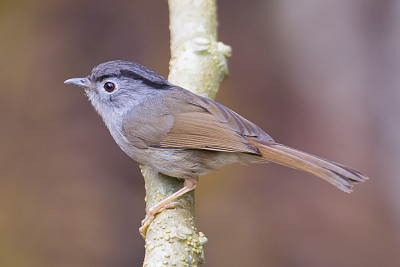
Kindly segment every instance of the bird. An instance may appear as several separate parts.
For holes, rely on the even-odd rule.
[[[101,117],[115,141],[128,156],[139,163],[150,167],[160,173],[183,180],[183,187],[150,208],[139,230],[144,237],[148,227],[158,213],[167,208],[173,207],[176,199],[196,187],[199,177],[229,164],[267,163],[272,162],[312,174],[323,179],[346,193],[352,192],[353,183],[366,181],[368,177],[358,171],[346,166],[278,143],[258,126],[221,104],[171,83],[165,78],[149,68],[134,62],[119,60],[115,60],[100,64],[94,67],[89,75],[83,78],[68,79],[64,83],[83,88],[86,95],[97,112]]]

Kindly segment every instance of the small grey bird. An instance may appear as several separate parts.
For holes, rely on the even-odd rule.
[[[184,179],[183,188],[151,207],[142,222],[141,233],[145,236],[147,228],[157,213],[170,206],[175,199],[196,187],[198,177],[228,164],[237,163],[260,163],[273,162],[313,174],[327,181],[345,192],[352,192],[352,182],[361,182],[369,179],[359,172],[346,166],[276,143],[270,136],[257,126],[228,108],[216,102],[169,83],[166,79],[155,72],[137,63],[117,60],[104,63],[94,67],[90,75],[84,78],[67,79],[64,83],[83,87],[93,106],[103,119],[115,141],[126,154],[141,164],[147,165],[166,175]]]

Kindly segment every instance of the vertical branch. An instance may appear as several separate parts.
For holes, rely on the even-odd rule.
[[[171,56],[169,81],[203,96],[214,98],[218,90],[219,83],[228,75],[227,58],[230,54],[231,48],[217,41],[217,31],[216,0],[169,0],[171,41]],[[145,249],[146,248],[145,258],[143,266],[198,266],[204,262],[204,252],[203,247],[207,240],[205,236],[195,228],[194,211],[194,192],[192,191],[178,199],[180,203],[176,208],[165,210],[156,216],[155,220],[150,225],[147,232]],[[146,166],[141,166],[146,188],[146,210],[169,195],[182,188],[182,182],[177,179],[160,174]]]
[[[227,58],[231,52],[231,48],[223,43],[217,41],[217,27],[216,0],[169,0],[170,14],[171,50],[170,72],[169,81],[196,93],[210,98],[214,98],[218,90],[220,82],[228,75]]]

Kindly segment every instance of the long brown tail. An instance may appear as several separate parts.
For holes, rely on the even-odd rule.
[[[352,192],[352,182],[362,182],[369,179],[359,172],[346,166],[300,151],[280,144],[262,145],[254,143],[254,145],[259,149],[263,156],[268,161],[283,165],[296,169],[311,173],[327,181],[342,190],[348,193]]]

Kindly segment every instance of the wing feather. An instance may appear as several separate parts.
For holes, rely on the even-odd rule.
[[[122,127],[122,131],[126,138],[134,143],[144,143],[149,147],[171,149],[200,149],[231,152],[242,152],[256,154],[260,155],[260,151],[255,147],[250,145],[247,138],[252,137],[264,142],[269,143],[274,142],[270,136],[268,135],[257,126],[226,107],[214,101],[194,94],[178,87],[170,91],[159,101],[149,101],[145,108],[141,107],[133,111]],[[152,109],[155,112],[145,112]]]
[[[192,112],[177,114],[174,117],[174,125],[157,146],[159,147],[174,148],[184,148],[203,149],[221,151],[255,153],[259,154],[258,149],[248,144],[247,140],[224,124],[216,120],[214,116],[208,113]]]

